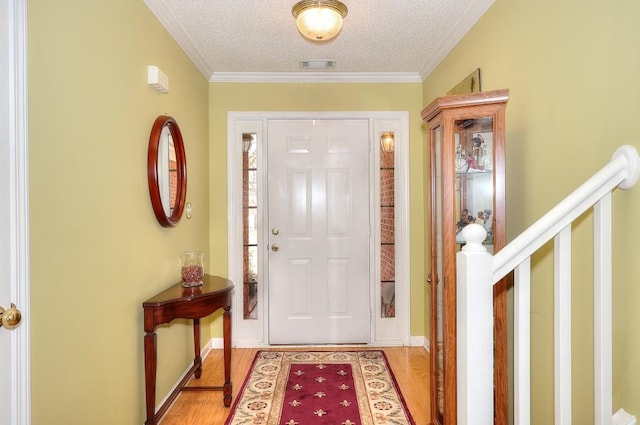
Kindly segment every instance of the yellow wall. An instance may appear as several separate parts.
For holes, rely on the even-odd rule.
[[[208,83],[141,1],[85,0],[28,0],[28,20],[31,267],[32,407],[33,425],[105,424],[139,424],[144,422],[144,391],[142,302],[160,290],[179,280],[178,253],[188,249],[208,250]],[[167,113],[177,119],[184,137],[188,167],[188,200],[194,204],[193,220],[182,220],[177,228],[163,229],[156,221],[149,200],[146,169],[149,132],[156,116]],[[190,329],[184,323],[159,331],[159,393],[162,398],[192,360]],[[170,78],[170,93],[162,96],[146,85],[147,65],[158,65]]]
[[[186,249],[209,251],[211,273],[226,275],[226,115],[227,111],[406,110],[410,112],[411,282],[411,335],[424,335],[427,323],[424,299],[424,151],[419,110],[479,66],[484,89],[511,88],[507,117],[507,189],[508,237],[513,237],[603,164],[620,143],[639,144],[633,131],[639,110],[637,96],[640,92],[639,5],[636,0],[605,2],[499,0],[423,84],[208,84],[143,3],[107,0],[29,0],[29,125],[30,165],[33,425],[142,423],[144,416],[142,349],[142,301],[178,279],[177,254]],[[640,191],[615,193],[614,332],[614,406],[640,413],[640,369],[640,314],[635,307],[640,295],[640,271],[632,265],[637,256],[632,236],[640,234]],[[146,155],[149,130],[156,116],[167,112],[178,120],[185,139],[189,178],[188,200],[194,204],[194,218],[173,229],[162,229],[155,221],[149,201],[146,176]],[[577,225],[574,322],[580,325],[574,334],[575,380],[575,423],[591,423],[591,375],[580,372],[591,365],[591,292],[579,285],[593,270],[587,245],[590,214]],[[551,313],[550,254],[546,251],[534,258],[533,327],[540,341],[533,346],[534,423],[551,423]],[[191,359],[189,327],[181,324],[159,330],[159,396],[164,396]],[[159,65],[170,77],[171,93],[162,96],[146,86],[146,65]]]
[[[519,0],[497,0],[492,7],[424,83],[425,104],[444,93],[475,68],[481,67],[483,90],[509,88],[511,97],[507,109],[507,231],[509,240],[534,221],[608,161],[618,145],[629,144],[640,147],[640,140],[634,132],[640,111],[638,96],[640,92],[640,25],[640,4],[635,0],[610,2],[567,0],[559,2],[554,0],[527,1]],[[627,192],[619,191],[614,194],[614,370],[614,411],[621,407],[636,414],[640,414],[640,332],[640,312],[634,307],[640,299],[640,271],[637,266],[638,256],[633,237],[640,235],[640,188]],[[573,291],[574,423],[582,424],[593,423],[592,368],[592,254],[590,249],[592,214],[587,214],[574,227],[574,276]],[[532,329],[535,341],[532,347],[532,424],[553,423],[553,323],[552,252],[548,248],[533,258]]]
[[[422,259],[424,218],[422,207],[423,190],[422,173],[422,138],[420,112],[422,108],[421,85],[417,83],[386,84],[259,84],[211,83],[210,88],[210,103],[211,117],[210,128],[211,142],[210,153],[211,191],[210,195],[212,268],[219,273],[227,273],[227,217],[226,198],[226,169],[227,112],[234,111],[409,111],[410,143],[410,173],[409,177],[411,210],[410,224],[411,228],[410,248],[411,252],[411,335],[425,335],[423,318],[424,310],[424,267]]]

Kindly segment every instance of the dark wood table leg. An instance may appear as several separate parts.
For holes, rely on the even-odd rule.
[[[145,378],[146,404],[146,418],[145,425],[156,425],[155,410],[156,380],[157,361],[156,340],[156,333],[152,331],[146,333],[144,339]]]
[[[223,398],[224,406],[227,407],[231,406],[232,397],[231,368],[231,316],[230,312],[231,306],[229,306],[224,308],[223,319],[223,338],[224,360],[224,365],[225,381],[223,387]]]
[[[202,371],[202,364],[200,343],[200,319],[193,319],[194,343],[194,364],[195,370],[194,374],[196,378],[200,378]]]

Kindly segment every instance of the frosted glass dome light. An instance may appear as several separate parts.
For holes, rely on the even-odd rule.
[[[343,24],[343,19],[347,14],[348,10],[345,4],[336,0],[304,0],[295,4],[292,9],[292,13],[296,21],[296,25],[299,32],[307,38],[316,41],[323,41],[328,40],[334,37],[341,31]]]

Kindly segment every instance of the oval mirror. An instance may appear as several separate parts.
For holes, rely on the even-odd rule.
[[[151,201],[155,215],[161,225],[165,227],[174,227],[180,219],[184,210],[186,195],[186,157],[181,132],[175,119],[169,116],[160,116],[155,120],[150,134],[148,152],[148,181]]]

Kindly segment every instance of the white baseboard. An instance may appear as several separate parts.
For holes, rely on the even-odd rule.
[[[424,347],[429,353],[430,349],[430,344],[428,339],[424,336],[411,336],[411,340],[410,343],[412,347],[420,346]]]
[[[636,417],[630,414],[623,409],[619,409],[613,416],[612,425],[636,425]]]
[[[212,338],[207,344],[208,347],[209,345],[209,349],[223,349],[224,347],[224,342],[223,338]],[[204,354],[202,357],[205,358]]]

